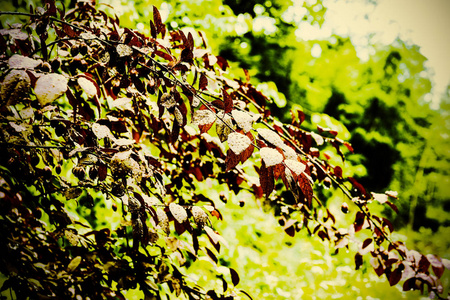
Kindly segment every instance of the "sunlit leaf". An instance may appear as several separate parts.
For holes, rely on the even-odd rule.
[[[251,143],[251,141],[246,135],[239,133],[235,132],[228,134],[228,139],[227,139],[230,149],[237,155],[241,154],[242,152],[248,148]]]
[[[288,168],[296,174],[299,175],[305,171],[306,167],[306,165],[298,161],[299,160],[286,159],[284,162]]]
[[[167,235],[170,233],[169,220],[169,219],[166,213],[159,207],[156,210],[157,217],[158,221],[158,225]]]
[[[260,149],[260,154],[262,159],[265,163],[267,167],[273,166],[278,164],[282,162],[283,158],[282,154],[277,150],[272,148],[266,147]]]
[[[29,57],[24,56],[17,54],[15,54],[9,58],[8,63],[9,68],[14,69],[34,69],[43,62],[41,61],[43,60],[36,60]]]
[[[51,74],[46,74],[39,77],[37,81],[35,86],[34,91],[39,102],[43,106],[51,103],[65,93],[68,87],[68,80],[65,76],[58,74],[53,73]]]
[[[116,46],[116,50],[120,57],[129,56],[133,54],[133,50],[130,46],[123,44],[119,44]]]
[[[266,128],[258,128],[257,131],[260,136],[266,141],[277,147],[283,148],[284,143],[283,142],[280,137],[276,132]]]
[[[313,132],[311,132],[311,135],[315,141],[318,146],[323,145],[324,141],[323,137],[322,136],[317,134]]]
[[[105,125],[101,125],[98,123],[94,123],[92,126],[92,130],[98,139],[102,139],[106,137],[111,138],[113,138],[113,136],[109,128]]]
[[[194,218],[195,223],[200,227],[202,227],[206,224],[207,224],[209,220],[208,216],[204,210],[197,206],[193,206],[191,209],[191,212]]]
[[[243,129],[246,133],[250,131],[252,129],[253,121],[253,117],[251,116],[246,112],[245,111],[233,110],[232,113],[232,115],[238,126]]]
[[[187,220],[188,216],[186,211],[185,208],[177,204],[172,202],[169,206],[169,209],[172,215],[178,223],[182,224],[183,223]]]
[[[222,143],[228,139],[228,135],[232,132],[233,125],[232,124],[231,117],[227,114],[225,114],[222,119],[217,121],[216,124],[216,132],[218,136]]]
[[[216,117],[214,113],[209,110],[205,109],[200,109],[195,111],[193,116],[192,123],[200,126],[203,125],[207,125],[211,124],[215,121]]]
[[[97,95],[97,88],[95,84],[90,80],[85,77],[78,77],[77,80],[78,84],[89,97],[93,97],[93,96]]]
[[[72,259],[67,268],[67,272],[71,273],[72,272],[78,267],[82,260],[82,257],[80,256],[76,256],[76,257]]]
[[[183,115],[179,109],[178,107],[175,107],[174,111],[175,119],[179,125],[182,125],[184,123],[184,119]]]
[[[168,108],[170,108],[176,105],[176,102],[174,97],[173,94],[169,93],[165,93],[161,96],[161,100],[160,101],[162,106]]]

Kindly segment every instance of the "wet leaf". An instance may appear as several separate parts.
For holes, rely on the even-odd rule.
[[[389,282],[390,286],[396,285],[400,280],[402,277],[403,265],[400,265],[400,266],[394,269],[389,276]]]
[[[259,177],[260,183],[264,193],[267,197],[270,195],[274,188],[274,179],[273,168],[271,167],[267,168],[263,163],[259,171]]]

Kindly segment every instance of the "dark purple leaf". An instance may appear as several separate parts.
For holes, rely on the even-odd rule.
[[[233,285],[236,286],[239,284],[240,279],[238,273],[232,268],[228,269],[230,270],[231,277]]]
[[[363,262],[363,258],[361,254],[357,253],[356,252],[355,259],[355,270],[357,270],[362,266]]]

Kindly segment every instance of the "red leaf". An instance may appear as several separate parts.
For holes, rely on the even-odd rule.
[[[71,26],[68,25],[63,23],[62,26],[64,31],[70,38],[74,38],[78,36],[78,34],[73,30]]]
[[[99,164],[98,167],[98,180],[100,181],[104,181],[106,179],[107,173],[107,166],[104,164]]]
[[[275,180],[276,180],[281,177],[285,177],[285,166],[281,163],[274,166],[274,176]]]
[[[361,254],[357,253],[356,252],[355,259],[355,270],[358,270],[361,266],[363,263],[363,258]]]
[[[267,169],[263,161],[261,167],[259,171],[260,179],[260,183],[266,197],[267,198],[273,190],[274,188],[274,180],[273,167],[268,167]]]
[[[352,153],[354,153],[354,150],[350,143],[346,142],[344,142],[344,146],[346,146],[348,150]]]
[[[230,273],[233,285],[236,286],[239,284],[240,280],[238,273],[232,268],[230,268]]]
[[[153,52],[153,54],[159,56],[164,59],[170,61],[174,61],[174,58],[169,54],[165,52],[158,50],[157,50]]]
[[[205,247],[206,251],[206,253],[216,264],[218,263],[218,259],[217,258],[214,254],[209,248]]]
[[[250,77],[249,73],[247,69],[243,69],[246,79],[246,82],[249,83],[250,81]]]
[[[373,240],[370,238],[367,239],[363,242],[362,249],[366,248],[368,246],[372,243]]]
[[[362,185],[356,181],[353,177],[348,177],[348,179],[352,184],[355,189],[361,194],[363,200],[364,199],[370,199],[370,196]]]
[[[161,32],[162,38],[164,38],[165,32],[165,26],[162,22],[161,16],[156,6],[153,6],[153,18],[155,23],[156,29],[156,35]]]
[[[284,227],[283,227],[285,231],[289,236],[294,237],[295,235],[296,230],[295,229],[295,225],[297,222],[297,220],[293,219],[289,219],[284,225]]]
[[[445,268],[444,265],[439,257],[436,256],[431,254],[428,254],[426,257],[431,264],[433,271],[438,278],[440,278],[444,272]]]
[[[392,286],[398,283],[402,277],[402,272],[404,268],[402,264],[393,271],[392,271],[390,275],[389,276],[389,282],[390,286]]]
[[[308,207],[311,207],[312,203],[313,194],[313,190],[310,183],[308,179],[304,173],[303,173],[299,176],[298,177],[298,183],[301,191],[306,200]]]
[[[180,61],[185,62],[191,62],[193,58],[193,54],[192,50],[186,48],[182,50],[180,57]]]
[[[226,59],[220,56],[217,56],[217,63],[222,70],[225,71],[226,71],[226,70],[229,66],[229,65]]]
[[[364,213],[360,211],[359,211],[356,213],[354,225],[355,231],[356,232],[360,231],[362,228],[364,223],[365,217]]]
[[[199,90],[205,90],[207,86],[208,82],[206,75],[203,73],[202,72],[200,77],[199,84]]]
[[[397,214],[399,213],[398,209],[396,205],[389,201],[384,202],[391,207]]]
[[[419,271],[424,272],[424,273],[428,272],[428,269],[430,265],[430,263],[427,258],[426,256],[422,255],[421,254],[421,258],[418,265],[419,269]]]
[[[232,111],[233,107],[233,102],[231,96],[223,89],[222,91],[224,104],[225,106],[225,113],[230,113]]]
[[[189,32],[187,38],[187,45],[186,45],[189,49],[192,52],[194,48],[194,40],[192,35],[191,32]]]
[[[211,243],[215,248],[219,253],[220,251],[220,245],[218,237],[218,234],[211,228],[207,226],[204,226],[205,231]]]
[[[215,217],[219,220],[223,220],[221,213],[217,210],[214,210],[210,212],[211,215]]]
[[[217,99],[211,102],[211,104],[217,108],[223,110],[224,110],[225,106],[224,107],[224,102],[220,100]]]
[[[235,167],[240,161],[240,157],[235,154],[231,149],[228,149],[226,158],[225,163],[226,161],[226,170],[227,172]]]
[[[342,179],[342,168],[338,166],[337,165],[334,169],[334,175],[339,178]]]
[[[209,131],[209,129],[213,126],[214,122],[204,125],[198,125],[199,128],[201,133],[205,133]]]
[[[409,291],[413,289],[415,289],[416,283],[415,285],[416,279],[416,278],[412,277],[414,278],[410,278],[404,282],[403,287],[403,291]]]
[[[390,232],[392,233],[394,230],[394,228],[391,222],[387,219],[386,218],[382,218],[383,222],[383,227],[387,226]]]
[[[175,231],[176,231],[178,235],[180,235],[186,231],[187,230],[186,226],[187,222],[185,222],[182,224],[176,221],[173,222],[175,226]]]
[[[327,239],[329,240],[329,238],[328,234],[324,231],[322,230],[318,232],[318,236],[322,239],[323,242],[326,238]]]
[[[247,149],[242,152],[239,156],[240,162],[243,163],[251,156],[254,150],[254,146],[255,145],[251,144],[247,147]],[[252,142],[254,139],[253,134],[252,136],[251,132],[249,132],[245,135],[247,135]]]
[[[157,30],[155,25],[154,22],[150,20],[150,29],[151,35],[155,40],[157,36]]]
[[[296,232],[295,227],[296,226],[291,226],[289,227],[284,229],[287,234],[292,237],[294,237]]]

